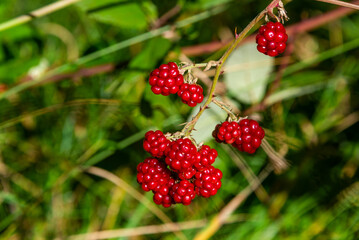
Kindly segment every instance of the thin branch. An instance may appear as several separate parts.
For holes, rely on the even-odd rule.
[[[211,103],[219,77],[222,73],[222,68],[225,62],[233,51],[234,51],[237,46],[244,38],[247,34],[255,25],[257,23],[264,17],[267,12],[277,6],[280,0],[274,0],[262,11],[244,28],[240,34],[236,35],[236,39],[234,40],[218,62],[215,75],[212,84],[211,88],[209,92],[208,97],[206,101],[203,105],[200,110],[192,120],[183,128],[182,132],[185,136],[189,136],[195,125],[198,120],[210,103]]]
[[[46,6],[33,11],[29,13],[10,20],[1,24],[0,25],[0,32],[17,26],[28,22],[32,20],[49,14],[62,9],[71,5],[77,2],[82,1],[80,0],[61,0],[63,1],[58,1],[54,3],[50,4]]]
[[[286,27],[286,31],[288,35],[292,35],[294,33],[298,33],[307,32],[315,29],[330,22],[350,14],[355,11],[352,9],[343,7],[339,7],[339,8],[319,15],[300,22]],[[226,46],[228,46],[229,42],[224,42],[215,41],[207,43],[191,46],[181,48],[183,54],[185,54],[188,56],[200,56],[200,55],[212,53]],[[256,33],[247,38],[240,43],[242,44],[255,41]],[[356,1],[350,2],[353,4],[359,4],[359,0],[354,0]]]
[[[354,4],[341,1],[337,0],[315,0],[318,1],[323,2],[336,5],[344,7],[351,8],[357,10],[359,10],[359,5]]]
[[[223,102],[219,101],[217,98],[213,98],[212,101],[212,102],[218,106],[228,114],[232,120],[237,121],[238,121],[238,118],[232,110],[232,109],[228,108],[230,107],[228,106]]]
[[[123,189],[129,194],[148,208],[149,212],[150,211],[165,223],[172,223],[169,227],[170,231],[173,231],[175,235],[176,234],[178,238],[183,239],[187,239],[185,235],[181,232],[177,224],[174,224],[170,218],[158,207],[126,182],[117,176],[110,172],[100,168],[96,167],[91,167],[86,170],[87,172],[96,176],[101,177],[113,183]]]
[[[174,7],[164,14],[153,23],[152,29],[155,29],[160,27],[164,25],[167,21],[180,12],[181,8],[181,6],[179,5],[175,5]]]

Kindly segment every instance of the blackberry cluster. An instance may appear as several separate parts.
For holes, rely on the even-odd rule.
[[[252,154],[255,153],[256,149],[261,145],[261,142],[265,135],[264,131],[259,125],[257,121],[248,119],[243,119],[237,123],[238,122],[230,122],[226,121],[221,124],[218,124],[212,133],[212,135],[216,140],[217,142],[222,143],[232,144],[232,146],[238,149],[238,150]]]
[[[167,63],[169,64],[163,64],[158,68],[152,71],[150,75],[149,82],[150,83],[152,92],[158,95],[159,94],[166,96],[170,95],[171,94],[176,94],[180,88],[180,87],[184,82],[183,75],[181,75],[176,64],[172,62]]]
[[[192,141],[187,138],[183,138],[171,141],[167,139],[161,131],[150,131],[145,134],[145,138],[143,144],[144,149],[153,156],[146,159],[137,165],[137,181],[141,186],[144,191],[150,191],[154,192],[153,201],[157,204],[165,207],[169,207],[173,204],[178,204],[189,205],[196,196],[209,197],[215,195],[221,186],[222,172],[212,166],[218,154],[216,150],[204,145],[198,149]]]
[[[272,23],[274,22],[268,22],[267,24],[260,27],[259,32],[256,37],[257,46],[257,50],[262,53],[263,53],[272,57],[274,57],[284,52],[285,49],[288,36],[284,27],[280,22]]]
[[[195,107],[197,104],[202,102],[204,97],[203,94],[203,90],[201,86],[196,84],[189,83],[185,83],[183,76],[179,71],[178,67],[175,62],[170,62],[166,64],[163,64],[158,68],[152,71],[149,78],[149,83],[151,87],[152,92],[158,95],[160,94],[166,96],[173,94],[177,94],[181,98],[182,102],[190,106],[191,107]]]
[[[232,144],[241,134],[241,130],[239,124],[236,122],[230,122],[226,121],[221,124],[217,124],[215,134],[213,134],[217,141],[220,142],[224,142],[228,144]]]

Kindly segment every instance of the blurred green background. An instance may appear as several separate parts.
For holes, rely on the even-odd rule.
[[[214,166],[221,169],[224,175],[219,193],[208,199],[196,198],[190,206],[175,206],[167,209],[148,204],[153,194],[143,192],[136,181],[136,165],[150,155],[142,149],[143,135],[150,129],[160,129],[164,132],[176,132],[199,110],[183,105],[177,96],[166,97],[153,95],[146,81],[151,70],[168,61],[181,62],[188,58],[197,63],[217,59],[225,52],[223,46],[234,38],[234,28],[239,32],[270,2],[249,0],[177,0],[170,1],[150,0],[132,1],[110,0],[82,0],[75,4],[24,24],[0,32],[0,239],[193,239],[201,230],[212,228],[209,224],[233,198],[248,186],[248,181],[260,172],[269,162],[268,150],[259,149],[255,155],[240,154],[227,146],[215,143],[209,136],[216,123],[225,120],[226,115],[214,106],[203,115],[193,135],[198,142],[202,141],[218,150],[219,155]],[[256,192],[250,195],[233,212],[222,227],[214,232],[213,239],[359,239],[359,124],[359,40],[359,15],[354,10],[316,24],[308,32],[292,28],[286,54],[275,59],[259,54],[253,41],[248,41],[234,52],[227,63],[219,94],[234,108],[261,122],[276,156],[284,156],[291,166],[281,174],[271,173]],[[305,21],[330,15],[338,6],[306,0],[285,1],[290,20],[285,26],[307,26]],[[53,2],[45,0],[1,0],[0,5],[0,22],[4,22],[42,7]],[[159,225],[168,220],[182,223],[187,229],[175,234],[170,228],[137,228],[152,225]],[[94,231],[132,229],[127,232],[119,231],[114,235],[95,236]],[[273,86],[273,81],[280,84],[266,98],[265,108],[256,108]],[[206,75],[198,80],[206,90],[210,82]],[[209,78],[214,74],[208,71]],[[153,229],[151,234],[143,235]]]

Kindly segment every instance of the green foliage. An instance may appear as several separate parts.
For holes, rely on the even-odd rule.
[[[233,38],[234,29],[240,32],[266,5],[257,1],[203,0],[158,1],[83,0],[73,5],[16,27],[0,32],[0,131],[0,239],[69,239],[74,235],[99,231],[141,227],[164,223],[153,213],[154,207],[146,205],[145,199],[151,201],[152,195],[142,191],[136,181],[136,165],[149,155],[142,150],[142,138],[149,129],[160,129],[166,132],[176,132],[199,111],[183,104],[177,96],[166,97],[154,95],[147,83],[149,71],[168,61],[179,62],[184,49],[204,43],[216,44]],[[263,183],[264,195],[257,191],[246,198],[214,235],[212,239],[350,239],[359,239],[359,163],[358,124],[359,118],[358,49],[359,15],[355,12],[307,32],[299,32],[291,36],[293,51],[278,87],[266,100],[266,107],[250,116],[259,120],[266,130],[267,139],[277,152],[284,155],[290,162],[290,168],[282,174],[272,173]],[[214,165],[222,170],[224,175],[221,189],[216,196],[208,199],[198,198],[189,207],[179,206],[167,209],[158,208],[174,222],[198,221],[189,223],[183,233],[188,239],[192,239],[210,223],[233,198],[248,186],[247,174],[258,175],[271,160],[262,148],[253,156],[233,152],[230,147],[213,141],[210,134],[217,123],[225,120],[226,114],[212,103],[200,119],[193,133],[194,138],[216,148],[219,155]],[[253,42],[239,47],[228,60],[221,84],[225,82],[228,98],[222,100],[240,108],[242,112],[261,101],[273,83],[283,58],[272,59],[257,52]],[[333,7],[324,3],[291,1],[285,6],[291,19],[286,25],[303,24],[302,20],[326,14]],[[54,2],[47,0],[5,0],[0,2],[0,21],[4,22]],[[104,169],[125,181],[131,189],[89,172],[90,166]],[[225,52],[206,49],[201,55],[189,56],[194,63],[216,60]],[[144,235],[139,239],[179,239],[168,227],[163,227],[169,232]],[[181,9],[155,30],[155,22],[177,4]],[[245,172],[237,168],[241,159],[249,166]],[[133,197],[134,189],[144,196],[140,200]],[[110,239],[132,239],[121,234]],[[134,229],[129,233],[137,235],[140,229]],[[206,93],[209,88],[200,81]],[[235,71],[231,71],[231,66],[240,67]]]

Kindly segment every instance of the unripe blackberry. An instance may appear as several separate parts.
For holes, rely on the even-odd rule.
[[[167,148],[170,142],[159,129],[155,131],[149,131],[145,134],[145,138],[143,143],[143,147],[145,151],[149,152],[153,157],[161,158],[164,154],[165,149]]]
[[[157,205],[161,205],[165,207],[169,207],[173,204],[175,203],[171,195],[170,196],[170,192],[172,188],[175,183],[175,180],[172,178],[168,178],[170,179],[165,179],[165,181],[161,183],[160,181],[156,189],[153,190],[154,196],[153,195],[153,200]]]
[[[170,192],[170,194],[175,202],[177,203],[181,203],[184,205],[189,205],[194,198],[195,198],[195,194],[194,185],[187,180],[183,180],[178,183],[174,185],[173,186]]]
[[[182,180],[191,179],[197,172],[196,168],[192,167],[189,168],[183,171],[178,172],[178,177]]]
[[[244,119],[239,122],[239,124],[241,129],[242,135],[238,138],[236,140],[232,145],[238,149],[238,150],[253,154],[256,150],[261,144],[261,140],[264,138],[265,134],[264,130],[260,127],[257,121],[248,119]]]
[[[176,172],[183,172],[187,170],[189,168],[193,166],[194,162],[194,158],[197,152],[197,150],[194,144],[187,138],[183,138],[185,139],[179,139],[170,143],[168,147],[166,148],[165,153],[166,158],[165,160],[166,164],[170,167],[170,169]]]
[[[277,22],[276,23],[270,22],[267,23],[267,24],[260,27],[259,32],[256,37],[257,46],[257,50],[262,53],[263,53],[272,57],[274,57],[284,52],[284,51],[286,47],[286,42],[288,38],[286,31],[284,27],[281,23]]]
[[[141,186],[144,191],[148,191],[157,189],[158,186],[169,181],[171,173],[170,172],[166,165],[155,158],[146,158],[143,162],[139,163],[137,167],[137,182],[142,185]]]
[[[202,102],[204,97],[203,94],[203,88],[199,85],[195,84],[183,83],[185,84],[181,85],[180,89],[178,92],[178,96],[181,97],[183,103],[184,103],[191,107],[195,107],[197,104]]]
[[[158,68],[157,68],[151,72],[149,80],[149,84],[151,85],[151,89],[153,93],[162,95],[167,96],[171,94],[176,94],[180,88],[184,81],[183,80],[183,75],[179,73],[178,67],[175,63],[171,62],[167,63],[169,64],[163,64]]]
[[[236,122],[230,122],[226,121],[224,122],[218,126],[218,124],[212,134],[218,142],[224,142],[230,144],[232,144],[237,138],[241,136],[241,130],[239,124]]]
[[[215,128],[212,133],[213,138],[215,138],[215,139],[218,143],[222,143],[225,141],[222,141],[222,140],[218,138],[218,133],[219,129],[221,126],[221,124],[217,124]]]
[[[203,169],[208,167],[214,163],[216,158],[218,155],[217,151],[215,149],[211,149],[208,145],[203,145],[199,151],[197,153],[195,159],[194,167],[199,171],[203,170]]]
[[[201,171],[197,172],[195,175],[195,179],[194,183],[196,188],[196,191],[197,195],[207,198],[216,194],[218,190],[221,186],[221,179],[223,175],[221,171],[220,170],[213,167],[214,166],[210,166],[206,168],[205,168]]]

